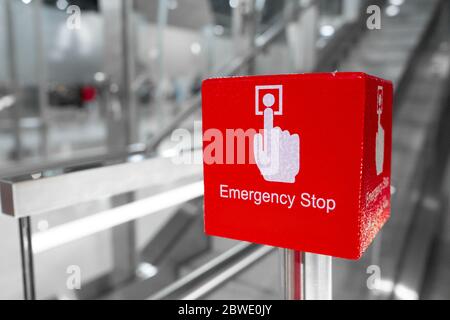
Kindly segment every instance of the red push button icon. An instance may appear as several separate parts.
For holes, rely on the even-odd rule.
[[[324,73],[310,74],[242,77],[209,79],[202,84],[205,203],[205,230],[207,234],[302,251],[352,259],[359,259],[390,215],[390,187],[392,120],[392,82],[361,73]]]

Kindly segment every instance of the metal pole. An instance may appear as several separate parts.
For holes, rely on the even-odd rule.
[[[283,283],[284,299],[287,300],[303,300],[303,295],[304,289],[303,287],[304,283],[303,260],[303,252],[286,249],[281,249],[281,256],[283,268],[282,283]]]
[[[305,285],[304,283],[305,292],[304,296],[306,300],[332,300],[332,257],[328,256],[308,253],[304,253],[305,260],[305,268],[304,266],[305,274]]]
[[[33,9],[34,17],[34,29],[36,36],[35,40],[36,60],[35,62],[36,66],[36,70],[38,94],[38,100],[40,123],[41,147],[40,153],[44,156],[48,156],[48,116],[47,109],[48,105],[47,86],[47,67],[45,50],[44,45],[44,35],[41,8],[42,10],[42,0],[35,0]]]
[[[282,255],[283,283],[284,299],[289,300],[332,300],[332,282],[331,257],[327,256],[307,253],[286,249],[281,249]]]
[[[137,106],[136,95],[134,91],[133,84],[136,78],[135,72],[136,64],[136,31],[133,13],[133,1],[123,0],[122,7],[122,41],[123,65],[122,69],[123,75],[123,104],[126,109],[125,118],[127,145],[137,143],[139,139],[139,123]]]
[[[135,78],[135,39],[133,13],[133,1],[122,0],[121,7],[121,21],[122,33],[120,37],[123,55],[121,72],[123,78],[121,82],[122,89],[121,103],[125,118],[123,118],[125,131],[118,134],[125,134],[125,145],[121,146],[123,151],[131,144],[136,143],[138,139],[139,125],[135,95],[133,91],[132,84]],[[113,283],[118,285],[131,280],[134,278],[138,259],[136,248],[135,221],[131,221],[113,228],[112,235],[112,241],[114,249],[114,264]],[[126,193],[112,198],[111,202],[113,207],[120,206],[127,203],[133,202],[135,199],[134,192]]]
[[[36,300],[35,287],[34,273],[33,256],[32,243],[31,228],[31,217],[24,217],[19,219],[20,246],[21,250],[22,273],[23,281],[23,291],[25,300]]]
[[[168,119],[168,114],[167,105],[165,99],[166,70],[165,67],[165,31],[167,27],[169,10],[167,0],[158,0],[157,25],[157,63],[155,76],[153,78],[156,82],[156,94],[154,103],[155,109],[155,116],[157,120],[157,127],[155,128],[155,132],[161,130],[164,126]]]
[[[319,9],[317,1],[309,0],[311,1],[303,1],[301,5],[298,2],[294,3],[290,2],[286,4],[285,11],[285,18],[287,21],[291,21],[286,27],[286,35],[290,52],[291,65],[293,69],[292,72],[311,72],[316,68],[317,52],[316,44],[318,37],[318,27]]]
[[[105,38],[108,46],[105,51],[104,68],[107,76],[110,90],[106,94],[107,103],[109,104],[107,112],[108,140],[108,148],[111,153],[127,151],[129,145],[138,142],[139,123],[137,106],[132,84],[135,78],[135,32],[133,14],[133,1],[125,0],[104,0],[100,1],[105,27]],[[131,221],[115,227],[112,231],[113,255],[114,270],[111,279],[114,286],[128,282],[134,278],[138,259],[135,238],[135,222]],[[117,207],[132,202],[134,198],[134,192],[114,196],[111,200],[111,207]]]
[[[11,91],[15,98],[15,102],[12,108],[14,139],[14,143],[15,149],[13,154],[15,159],[21,159],[23,154],[23,147],[20,122],[22,113],[21,110],[21,103],[18,79],[16,59],[16,52],[15,33],[12,3],[10,0],[5,0],[5,20],[7,32],[7,47],[9,63],[8,62]]]
[[[233,9],[232,16],[232,32],[233,40],[237,55],[244,56],[256,49],[256,38],[257,30],[264,4],[264,2],[253,0],[239,0]],[[255,59],[253,56],[248,63],[246,72],[249,74],[255,74]]]

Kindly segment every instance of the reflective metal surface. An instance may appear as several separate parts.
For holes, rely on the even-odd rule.
[[[332,257],[316,254],[306,253],[304,258],[305,262],[304,270],[305,274],[304,294],[306,300],[332,300]]]
[[[289,300],[305,300],[305,283],[312,279],[306,279],[305,275],[304,258],[304,253],[297,251],[285,249],[280,249],[281,260],[282,279],[284,294],[284,299]]]
[[[33,252],[31,230],[31,217],[24,217],[19,219],[20,246],[22,262],[23,291],[25,300],[32,300],[36,299],[35,284],[34,266],[33,259]]]
[[[1,184],[2,209],[4,213],[17,217],[31,216],[57,209],[101,198],[105,198],[148,187],[156,186],[162,182],[173,183],[191,178],[200,177],[203,168],[198,164],[178,166],[173,163],[173,159],[160,157],[137,162],[133,162],[79,171],[48,177],[41,173],[25,176],[14,177],[2,180]],[[60,190],[64,190],[64,194],[60,194]],[[55,194],[61,195],[54,198]],[[166,170],[171,166],[172,170]]]

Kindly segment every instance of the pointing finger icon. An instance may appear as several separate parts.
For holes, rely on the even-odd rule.
[[[264,141],[263,150],[270,152],[270,147],[272,128],[273,130],[273,110],[270,108],[266,108],[264,111]]]
[[[282,110],[282,85],[271,85],[269,86],[256,86],[255,103],[256,116],[263,115],[264,119],[263,129],[259,129],[259,133],[255,134],[253,142],[253,152],[255,161],[261,174],[266,181],[288,183],[294,183],[300,167],[300,136],[296,133],[292,134],[278,126],[274,128],[274,115],[283,115]],[[263,95],[260,90],[272,90]],[[264,111],[260,106],[264,105]],[[274,95],[276,89],[277,94]]]
[[[270,108],[266,108],[264,111],[264,129],[268,131],[265,132],[272,130],[270,129],[273,129],[273,110]]]

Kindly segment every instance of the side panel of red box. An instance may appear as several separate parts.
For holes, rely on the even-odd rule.
[[[367,76],[366,84],[366,102],[364,132],[364,144],[363,148],[364,152],[362,178],[362,184],[360,204],[361,208],[360,231],[361,254],[365,251],[381,228],[390,216],[390,190],[392,135],[392,116],[393,88],[392,83],[375,77]]]

